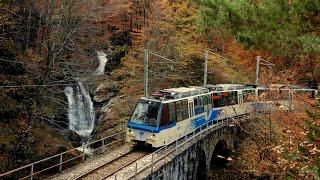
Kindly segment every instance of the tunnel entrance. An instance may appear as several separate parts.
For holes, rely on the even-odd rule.
[[[220,169],[225,168],[225,167],[228,162],[228,160],[227,159],[230,153],[227,147],[227,145],[225,141],[224,140],[220,140],[216,145],[213,153],[212,156],[210,164],[210,169]]]
[[[196,174],[196,179],[206,180],[208,179],[207,175],[206,160],[205,152],[203,150],[199,153],[198,153],[199,155],[198,160],[199,158],[198,165],[198,166]]]

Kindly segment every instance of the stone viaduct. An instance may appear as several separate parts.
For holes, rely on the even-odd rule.
[[[236,126],[225,125],[225,126],[218,129],[213,129],[209,131],[204,135],[199,137],[200,138],[190,143],[182,150],[176,155],[168,156],[166,162],[154,167],[154,170],[151,174],[150,172],[139,177],[141,178],[155,180],[159,179],[170,180],[176,180],[207,179],[207,172],[211,169],[223,165],[227,162],[227,158],[230,153],[235,147],[239,138],[240,133],[241,129]]]

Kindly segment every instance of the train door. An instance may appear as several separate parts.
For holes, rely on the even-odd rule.
[[[190,118],[194,117],[195,114],[194,109],[194,103],[193,98],[189,98],[191,99],[188,99],[188,109],[190,121],[189,127],[190,127],[189,131],[192,131],[194,128],[192,124],[192,119]]]
[[[244,103],[243,102],[243,95],[241,90],[239,91],[238,92],[238,104]]]
[[[204,96],[203,97],[203,105],[204,111],[205,113],[208,109],[208,99],[206,95]]]
[[[189,118],[193,117],[194,115],[194,106],[193,99],[188,99],[188,104]]]

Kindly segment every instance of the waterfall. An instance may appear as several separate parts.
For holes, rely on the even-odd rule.
[[[78,84],[76,88],[70,87],[66,87],[64,91],[67,97],[68,101],[68,113],[69,125],[69,129],[74,131],[79,135],[84,138],[88,138],[93,130],[94,128],[95,114],[93,106],[93,103],[89,94],[81,82],[78,82]]]
[[[97,69],[95,70],[94,74],[99,75],[103,75],[105,70],[105,66],[108,60],[106,57],[107,55],[102,51],[97,51],[99,61],[99,65]]]

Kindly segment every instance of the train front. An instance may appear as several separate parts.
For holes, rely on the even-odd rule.
[[[161,114],[160,112],[161,108],[161,102],[143,98],[138,101],[138,102],[132,115],[129,121],[127,126],[126,139],[127,142],[131,142],[133,141],[137,143],[137,145],[145,145],[153,147],[155,147],[156,135],[159,131],[159,121]]]

